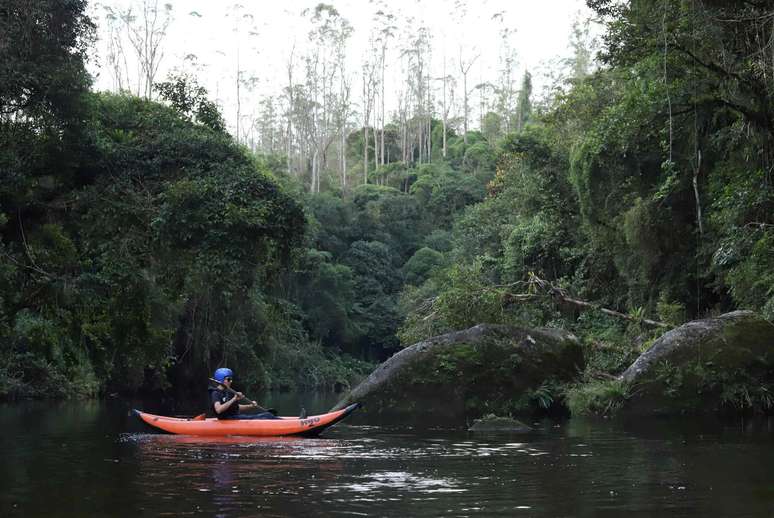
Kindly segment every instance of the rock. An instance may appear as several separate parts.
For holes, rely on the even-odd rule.
[[[487,416],[477,420],[468,430],[472,432],[495,433],[525,433],[533,431],[531,427],[515,419],[505,417]]]
[[[705,413],[721,410],[736,410],[755,409],[757,397],[761,406],[774,405],[774,394],[768,395],[768,385],[774,382],[774,325],[750,311],[736,311],[716,317],[689,322],[664,334],[621,375],[621,380],[631,386],[631,396],[624,407],[626,411],[642,414]]]
[[[551,381],[565,382],[574,379],[583,366],[583,354],[578,338],[564,331],[545,328],[533,329],[484,324],[466,330],[439,336],[417,343],[393,355],[333,408],[338,409],[356,401],[364,404],[361,415],[366,421],[415,422],[429,426],[444,424],[460,425],[486,413],[495,412],[506,414],[529,410],[528,391]]]

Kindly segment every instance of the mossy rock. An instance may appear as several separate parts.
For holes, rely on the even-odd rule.
[[[624,406],[625,411],[638,414],[671,414],[729,412],[774,412],[774,325],[750,311],[735,311],[718,317],[689,322],[664,334],[622,374],[621,380],[631,387],[631,395]]]
[[[462,424],[488,413],[507,415],[531,412],[528,393],[541,387],[554,386],[575,379],[583,366],[583,354],[579,341],[572,334],[556,329],[533,329],[483,324],[466,330],[439,336],[415,344],[399,352],[382,364],[364,381],[334,407],[342,408],[351,402],[361,402],[364,406],[361,416],[370,421],[423,423],[430,426],[441,424]]]

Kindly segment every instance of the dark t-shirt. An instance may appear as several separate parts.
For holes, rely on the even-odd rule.
[[[227,410],[219,414],[215,410],[215,402],[225,403],[232,399],[233,395],[224,390],[220,390],[216,388],[210,388],[210,400],[211,410],[214,416],[218,418],[224,418],[240,414],[239,413],[239,406],[238,402],[234,402]]]

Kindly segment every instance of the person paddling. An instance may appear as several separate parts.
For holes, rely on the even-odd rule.
[[[215,371],[212,379],[218,383],[217,387],[209,387],[211,407],[215,416],[219,419],[280,419],[267,410],[261,407],[254,401],[249,401],[249,404],[241,404],[238,402],[246,397],[240,392],[234,391],[231,386],[234,378],[233,370],[226,368],[220,368]],[[242,412],[248,410],[257,409],[260,413],[243,414]]]

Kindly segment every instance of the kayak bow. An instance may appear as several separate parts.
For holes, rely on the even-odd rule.
[[[282,417],[278,419],[219,419],[215,418],[197,419],[178,418],[155,415],[136,410],[132,411],[144,422],[154,427],[173,434],[179,434],[205,436],[225,436],[229,435],[250,436],[293,436],[316,437],[324,430],[345,418],[360,406],[359,402],[355,403],[341,410],[304,418],[294,417]]]

